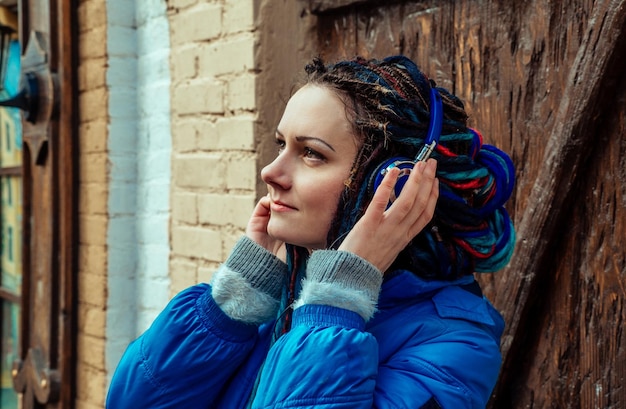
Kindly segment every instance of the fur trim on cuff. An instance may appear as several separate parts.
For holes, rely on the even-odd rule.
[[[270,320],[276,316],[280,301],[269,294],[253,287],[248,280],[239,273],[230,269],[223,264],[215,274],[211,283],[212,289],[212,295],[216,303],[228,316],[235,320],[251,324],[260,324]]]
[[[376,311],[376,302],[373,301],[369,291],[358,290],[354,288],[346,286],[336,282],[321,282],[304,279],[302,289],[299,300],[296,301],[294,308],[297,308],[305,304],[316,304],[327,305],[345,309],[358,313],[367,322],[373,316]]]

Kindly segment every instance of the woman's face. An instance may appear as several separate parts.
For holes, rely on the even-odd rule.
[[[327,234],[338,204],[338,200],[348,178],[359,146],[346,115],[345,105],[335,93],[325,88],[313,85],[307,85],[294,94],[288,103],[276,131],[276,141],[279,152],[275,160],[264,168],[261,173],[263,181],[267,184],[271,201],[270,208],[271,214],[267,229],[270,236],[287,243],[311,249],[325,248]]]

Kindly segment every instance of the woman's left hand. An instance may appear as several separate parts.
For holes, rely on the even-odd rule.
[[[357,222],[338,249],[351,252],[365,259],[384,273],[391,265],[399,253],[432,219],[439,194],[439,183],[435,176],[437,163],[434,159],[430,159],[426,162],[418,162],[414,167],[401,193],[387,210],[390,195],[395,185],[399,172],[398,168],[392,168],[387,174],[378,188],[362,218]]]

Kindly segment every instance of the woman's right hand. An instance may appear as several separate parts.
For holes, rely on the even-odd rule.
[[[268,194],[260,199],[256,206],[248,223],[245,235],[275,255],[280,256],[281,255],[284,243],[281,241],[275,239],[268,234],[267,229],[271,215],[270,208],[270,199]]]
[[[400,196],[387,208],[391,192],[394,188],[399,171],[397,167],[390,170],[375,193],[363,216],[355,225],[338,249],[351,252],[365,259],[384,273],[391,265],[399,253],[432,219],[439,194],[439,182],[436,176],[436,161],[432,158],[425,162],[418,162],[413,168]]]

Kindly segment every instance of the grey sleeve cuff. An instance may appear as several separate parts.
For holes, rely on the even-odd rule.
[[[214,275],[211,284],[213,297],[215,301],[226,314],[236,320],[252,324],[259,324],[274,318],[279,307],[281,293],[287,276],[287,265],[265,249],[250,239],[244,236],[235,245],[229,257]]]
[[[375,312],[383,276],[381,272],[365,260],[349,252],[332,250],[318,250],[313,253],[308,261],[306,279],[304,280],[300,297],[295,306],[297,308],[305,304],[320,304],[333,306],[350,310],[360,314],[367,322]]]

